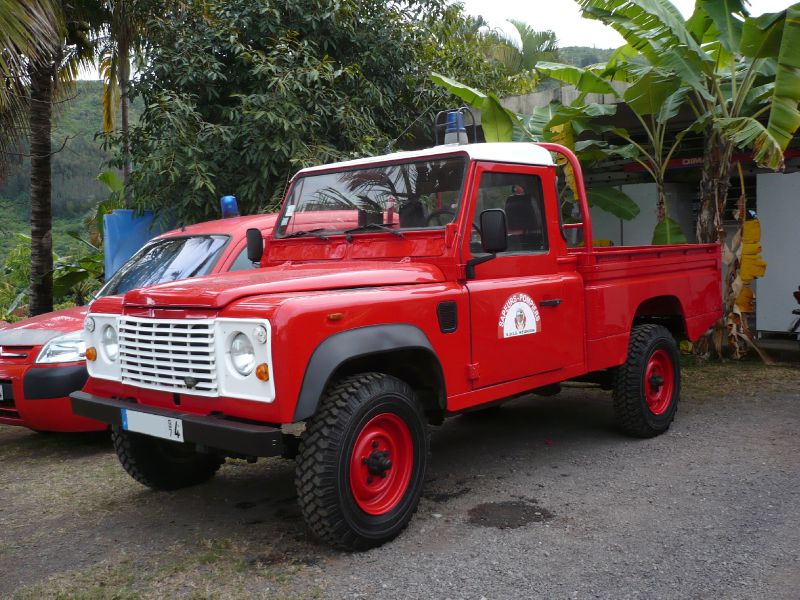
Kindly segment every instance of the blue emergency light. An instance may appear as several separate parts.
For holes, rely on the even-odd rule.
[[[459,111],[453,110],[455,111],[449,111],[447,115],[447,124],[446,133],[451,133],[455,132],[466,131],[464,124],[463,114]]]
[[[468,143],[468,139],[466,129],[464,123],[464,114],[459,110],[455,110],[447,112],[447,121],[444,139],[444,144],[464,144]]]
[[[235,195],[227,195],[221,197],[220,201],[222,218],[236,217],[240,216],[237,201]]]

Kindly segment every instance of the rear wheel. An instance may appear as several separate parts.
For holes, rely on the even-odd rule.
[[[119,460],[126,472],[145,486],[158,490],[173,490],[198,484],[206,481],[214,475],[224,461],[221,456],[197,453],[192,445],[179,443],[116,429],[112,431],[112,440]]]
[[[376,546],[394,538],[405,528],[416,510],[424,481],[429,443],[427,427],[422,409],[413,391],[406,383],[385,374],[368,373],[342,378],[328,389],[316,414],[308,421],[297,459],[296,483],[301,510],[310,529],[329,544],[349,550],[361,550]]]
[[[621,429],[629,435],[645,438],[653,437],[667,430],[675,416],[680,394],[680,369],[677,345],[670,332],[664,327],[652,323],[634,327],[631,334],[627,361],[616,370],[613,397],[614,410]]]

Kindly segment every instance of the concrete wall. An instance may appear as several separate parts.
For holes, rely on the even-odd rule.
[[[534,108],[546,106],[552,102],[559,102],[565,105],[569,105],[577,99],[580,94],[574,86],[564,85],[538,92],[517,96],[511,96],[501,99],[501,104],[506,108],[520,114],[531,114]],[[620,102],[618,98],[611,94],[587,94],[584,103],[613,104]],[[621,94],[629,85],[625,83],[615,82],[611,85]]]
[[[778,332],[787,332],[795,318],[790,312],[799,307],[792,294],[800,284],[800,173],[783,174],[770,173],[757,175],[758,217],[761,223],[762,239],[762,255],[768,264],[765,277],[757,281],[756,304],[756,326],[759,331]]]
[[[656,187],[654,183],[626,184],[620,187],[641,209],[639,215],[631,221],[623,221],[597,208],[591,208],[593,236],[596,240],[603,239],[611,240],[615,246],[649,245],[652,241],[652,237],[656,222]],[[668,208],[670,216],[679,223],[690,242],[695,240],[692,212],[692,201],[697,186],[686,184],[668,183],[666,187]]]

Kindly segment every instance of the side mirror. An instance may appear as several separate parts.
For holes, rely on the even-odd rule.
[[[503,252],[507,249],[507,225],[505,212],[501,209],[487,209],[480,213],[480,224],[482,241],[482,245],[485,252],[492,254]]]
[[[504,252],[507,248],[507,225],[505,212],[501,209],[487,209],[480,213],[480,226],[482,242],[482,246],[485,254],[473,257],[466,262],[466,279],[472,279],[476,278],[475,267],[495,258],[496,254],[500,252]]]
[[[264,252],[264,241],[263,236],[260,230],[255,228],[251,228],[246,231],[247,249],[247,255],[249,260],[254,263],[260,263]]]

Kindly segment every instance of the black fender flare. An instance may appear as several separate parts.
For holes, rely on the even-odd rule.
[[[409,324],[385,324],[357,328],[336,333],[323,340],[314,351],[308,363],[295,409],[293,422],[303,421],[315,414],[319,402],[332,376],[341,365],[350,360],[372,355],[399,350],[423,350],[430,353],[438,364],[442,385],[444,381],[439,360],[428,338],[420,328]]]

